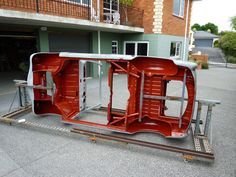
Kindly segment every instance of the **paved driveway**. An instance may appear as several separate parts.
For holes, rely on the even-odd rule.
[[[224,55],[221,50],[222,49],[217,48],[203,47],[197,47],[199,48],[194,48],[192,52],[194,53],[198,53],[196,52],[201,51],[202,54],[207,54],[209,58],[209,62],[216,63],[225,63],[225,59]]]
[[[129,145],[98,141],[97,143],[93,143],[82,137],[77,138],[57,135],[51,132],[45,132],[38,130],[24,128],[0,124],[0,176],[11,177],[26,177],[30,176],[34,177],[49,176],[61,177],[80,176],[84,177],[91,176],[95,176],[99,177],[108,176],[126,177],[137,176],[151,176],[170,177],[174,176],[187,177],[196,176],[207,177],[211,176],[220,177],[224,176],[235,177],[236,173],[236,80],[236,69],[214,68],[210,68],[210,70],[202,70],[198,72],[198,98],[205,98],[222,100],[222,104],[213,109],[213,141],[216,157],[215,162],[211,164],[203,162],[184,162],[180,154],[171,153],[167,152]],[[179,145],[191,148],[191,139],[189,138],[182,140],[167,140],[156,134],[145,133],[130,136],[130,137],[169,144]],[[46,123],[57,126],[62,126],[58,117],[53,116],[47,117],[36,117],[31,114],[24,117],[41,123]],[[6,95],[0,95],[0,104],[2,108],[7,108],[13,95],[10,94]],[[117,88],[118,96],[126,98],[127,95],[123,94],[122,89],[125,78],[121,77],[117,77],[118,86]],[[90,95],[93,99],[94,90],[96,90],[95,81],[91,80],[89,85]],[[177,85],[170,92],[174,94],[180,89]],[[104,105],[107,99],[104,95],[103,101]],[[124,103],[117,103],[117,106],[122,106]]]

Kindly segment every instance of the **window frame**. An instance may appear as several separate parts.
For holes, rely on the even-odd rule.
[[[147,56],[149,56],[149,41],[124,41],[124,55],[126,55],[126,44],[129,43],[135,44],[135,55],[133,56],[139,56],[137,55],[138,51],[138,44],[143,43],[147,44]]]
[[[182,53],[182,42],[180,41],[172,41],[170,44],[170,58],[173,59],[181,59]],[[174,43],[176,45],[175,50],[175,55],[171,56],[171,44]],[[178,55],[176,54],[179,53]]]
[[[111,53],[114,54],[119,54],[119,44],[117,40],[112,40],[112,45],[111,43],[112,49]],[[113,47],[116,47],[116,53],[113,53]],[[113,42],[117,44],[113,45]]]
[[[178,13],[177,15],[174,11],[174,4],[176,3],[173,3],[173,15],[177,17],[184,18],[185,12],[185,0],[179,0],[180,4],[179,2]],[[173,0],[173,2],[175,1],[177,0]],[[183,15],[181,14],[183,13]],[[183,9],[183,12],[182,11]]]
[[[116,11],[120,12],[119,11],[119,5],[118,0],[116,0],[117,2],[116,6],[117,4],[117,9],[113,9],[113,5],[112,0],[108,0],[110,1],[109,4],[109,8],[104,7],[104,3],[105,3],[107,2],[103,1],[103,11],[106,10],[104,11],[109,11],[109,13],[114,13]]]
[[[116,1],[116,4],[113,2],[113,0],[106,0],[110,2],[106,2],[105,0],[103,2],[103,15],[104,13],[103,17],[103,21],[107,23],[107,22],[111,23],[112,19],[112,14],[116,12],[116,11],[119,12],[119,7],[120,9],[119,4],[119,0],[115,0],[114,1]],[[105,4],[109,5],[109,8],[104,6],[106,5]],[[117,7],[115,8],[113,8],[113,7],[114,4],[114,7]]]

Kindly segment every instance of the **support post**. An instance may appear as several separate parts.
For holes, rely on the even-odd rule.
[[[23,91],[24,97],[23,96],[24,100],[24,105],[22,106],[26,107],[28,103],[27,98],[27,94],[26,87],[23,87]]]
[[[209,105],[208,108],[207,112],[205,125],[204,132],[204,136],[208,136],[209,127],[211,120],[212,109],[212,105]]]
[[[23,106],[22,101],[21,87],[19,85],[18,89],[19,101],[19,106],[22,107]]]
[[[91,1],[93,0],[88,0],[88,4],[87,8],[88,12],[88,20],[91,20],[91,15],[90,11],[91,7],[90,1],[93,2]]]
[[[36,0],[36,12],[39,13],[39,0]]]
[[[200,102],[198,102],[198,105],[196,119],[196,123],[195,128],[194,135],[198,135],[196,134],[200,133],[200,123],[201,111],[202,107],[201,109],[202,106],[202,103]]]
[[[99,83],[99,102],[101,106],[102,102],[102,87],[101,89],[102,85],[101,87],[102,83],[102,64],[100,60],[99,61],[98,69]],[[98,54],[101,54],[101,41],[100,36],[101,38],[101,33],[99,29],[98,31]]]
[[[98,20],[100,23],[100,0],[97,0],[97,12]]]
[[[184,61],[188,59],[186,59],[186,54],[187,42],[188,28],[189,13],[189,0],[187,0],[187,10],[186,15],[185,30],[184,44],[183,55],[183,59]]]

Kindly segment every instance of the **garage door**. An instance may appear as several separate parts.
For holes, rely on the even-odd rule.
[[[195,40],[195,47],[212,47],[213,40],[211,39],[203,39],[199,40]]]
[[[29,61],[30,55],[36,52],[37,52],[36,36],[35,33],[31,32],[27,32],[7,31],[0,31],[0,72],[3,71],[8,71],[6,72],[13,71],[22,71],[26,74],[28,71]]]
[[[65,32],[59,33],[49,33],[49,48],[50,52],[73,52],[88,53],[90,52],[89,33],[77,34],[63,33]]]
[[[89,33],[82,33],[84,34],[75,33],[69,34],[71,33],[58,32],[56,33],[49,33],[49,48],[50,52],[69,52],[86,53],[90,53],[90,37]],[[87,76],[92,76],[92,65],[91,63],[87,63]]]

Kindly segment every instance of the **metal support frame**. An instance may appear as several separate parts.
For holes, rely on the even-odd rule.
[[[220,104],[220,101],[214,100],[196,100],[196,101],[198,104],[196,118],[196,125],[194,131],[194,135],[196,136],[200,135],[203,136],[208,137],[209,129],[211,123],[212,109],[215,105]],[[202,120],[201,121],[201,116],[202,106],[206,106],[207,107],[207,111],[205,120],[204,133],[202,134],[201,132],[200,123]]]
[[[208,133],[209,127],[211,120],[212,111],[212,107],[220,103],[219,101],[207,100],[196,100],[198,103],[198,107],[201,108],[202,105],[208,106],[208,111],[204,130],[204,134],[201,133],[202,131],[200,127],[201,122],[200,117],[201,110],[202,109],[198,109],[196,121],[192,121],[192,132],[195,150],[188,149],[177,147],[161,144],[127,138],[98,133],[93,131],[82,130],[77,128],[75,129],[71,129],[51,126],[28,121],[24,119],[13,119],[13,117],[16,117],[23,113],[28,112],[31,108],[31,106],[26,106],[17,110],[4,115],[0,117],[0,122],[9,123],[11,124],[22,125],[25,127],[33,127],[42,129],[46,129],[60,132],[65,133],[73,133],[87,136],[92,137],[96,140],[96,138],[107,140],[122,142],[137,145],[162,150],[179,153],[183,153],[185,155],[198,158],[199,157],[202,159],[214,160],[214,153],[211,145],[208,140]],[[165,100],[169,98],[173,100],[181,101],[184,98],[172,97],[164,97],[154,96],[153,99],[160,99]],[[16,84],[18,88],[24,86],[25,88],[28,86],[22,83]],[[87,110],[91,110],[96,108],[100,105],[96,105],[87,109]],[[29,86],[32,87],[36,87],[42,89],[46,89],[48,88],[36,86]],[[199,127],[199,131],[197,134],[195,133],[196,127]],[[147,97],[149,95],[144,95],[143,98]],[[143,79],[143,74],[142,77]]]
[[[23,106],[22,99],[21,87],[18,87],[18,92],[19,102],[19,106],[22,107]]]
[[[204,135],[204,136],[208,136],[209,126],[211,121],[212,109],[212,105],[209,105],[208,108],[205,122]]]
[[[212,109],[216,104],[220,104],[220,101],[212,100],[199,100],[195,101],[198,103],[196,117],[194,126],[192,123],[192,129],[194,144],[195,149],[198,151],[203,151],[203,149],[208,153],[213,153],[212,142],[212,127],[211,129],[210,128],[211,123]],[[204,128],[203,130],[203,126],[201,126],[201,122],[203,122],[201,119],[202,106],[207,106],[207,110]],[[210,135],[210,138],[209,135],[209,128],[210,130],[211,130]],[[210,143],[209,141],[210,139]]]
[[[99,82],[99,103],[101,107],[102,101],[102,64],[100,60],[98,64],[98,68]]]
[[[93,109],[100,108],[102,104],[102,64],[99,60],[99,62],[91,60],[83,60],[84,64],[85,62],[85,67],[87,62],[93,63],[98,65],[98,72],[99,78],[98,82],[99,86],[99,99],[98,103],[92,106],[88,107],[87,106],[76,115],[75,114],[74,119],[78,117],[80,115],[89,111]],[[87,105],[86,102],[85,105]],[[86,93],[86,90],[85,91]]]
[[[39,85],[29,85],[28,86],[27,81],[23,80],[12,80],[15,82],[15,86],[17,87],[19,98],[19,106],[21,107],[25,107],[29,105],[29,103],[27,97],[27,88],[31,88],[43,90],[50,90],[52,94],[51,96],[52,102],[53,104],[54,100],[54,95],[53,97],[54,89],[55,89],[53,84],[52,87],[50,87]]]
[[[201,112],[202,106],[201,102],[198,102],[197,111],[196,120],[196,124],[194,132],[195,136],[196,135],[200,132],[200,126]]]
[[[17,86],[18,95],[19,99],[19,107],[25,107],[29,104],[27,98],[27,89],[26,91],[27,87],[26,89],[27,85],[27,82],[23,80],[12,80],[14,81],[16,86]]]
[[[119,142],[136,145],[144,147],[153,148],[158,150],[162,150],[171,152],[180,153],[184,155],[183,158],[186,159],[194,159],[201,160],[205,159],[210,160],[210,162],[215,159],[213,151],[208,150],[207,148],[206,151],[203,151],[188,149],[162,144],[139,140],[129,138],[125,138],[120,136],[116,136],[107,134],[98,133],[94,131],[82,130],[83,129],[73,128],[73,129],[58,127],[38,123],[30,121],[23,119],[17,119],[18,116],[23,113],[27,113],[31,108],[32,107],[28,107],[23,109],[22,108],[18,110],[8,114],[0,116],[0,122],[6,123],[8,124],[22,126],[26,128],[28,127],[30,128],[34,128],[53,131],[53,132],[64,133],[68,134],[68,135],[72,134],[85,136],[90,137],[91,140],[96,141],[97,139],[113,141]],[[203,140],[203,143],[205,143],[205,145],[209,145],[206,143],[208,142]],[[186,156],[190,158],[188,158],[184,157]]]
[[[211,119],[212,113],[212,109],[214,105],[220,104],[220,101],[214,100],[205,100],[199,99],[201,100],[195,100],[196,104],[197,102],[197,108],[196,117],[197,118],[192,120],[192,132],[195,150],[198,151],[204,151],[208,153],[213,153],[212,146],[211,148],[212,142],[212,130],[211,125],[212,121]],[[159,96],[147,95],[143,95],[143,98],[159,100],[164,100],[181,101],[182,104],[184,101],[188,101],[188,99],[183,97],[183,95],[182,93],[182,97],[170,96]],[[203,122],[203,120],[201,120],[202,106],[207,106],[207,110],[205,122],[204,126],[204,130],[201,126],[201,125]],[[210,136],[208,136],[209,134],[209,129],[210,131]],[[210,143],[209,141],[210,139]]]

